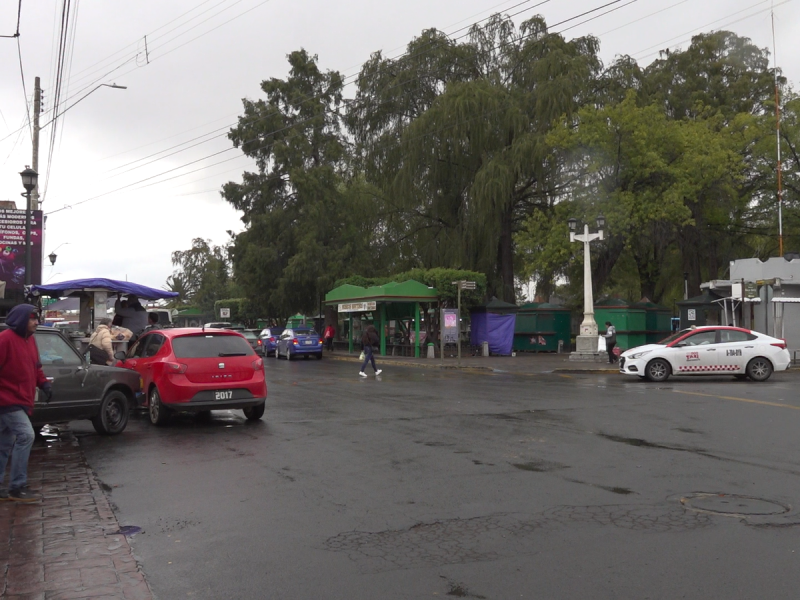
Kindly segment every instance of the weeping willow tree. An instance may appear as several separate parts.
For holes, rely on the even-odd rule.
[[[592,83],[600,69],[596,38],[586,37],[567,41],[558,34],[549,33],[544,19],[535,17],[516,27],[510,19],[497,15],[482,27],[474,27],[461,45],[428,31],[409,45],[406,57],[398,61],[383,60],[378,54],[362,69],[358,93],[349,124],[356,138],[365,164],[374,165],[369,175],[384,192],[387,204],[402,218],[402,238],[413,240],[409,252],[421,266],[469,269],[487,273],[491,293],[513,302],[516,253],[514,234],[530,212],[551,210],[563,184],[561,170],[546,140],[549,132],[562,115],[572,115],[591,93]]]

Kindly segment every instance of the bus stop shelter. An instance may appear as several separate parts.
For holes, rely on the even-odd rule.
[[[380,335],[380,355],[386,355],[387,338],[386,333],[386,326],[391,319],[404,323],[413,319],[414,334],[413,345],[414,357],[420,357],[420,341],[421,303],[439,303],[437,290],[415,280],[410,280],[400,283],[393,282],[383,285],[366,288],[347,284],[338,287],[325,294],[325,304],[336,307],[339,314],[347,315],[349,321],[348,336],[348,345],[350,353],[354,350],[353,316],[371,313]]]

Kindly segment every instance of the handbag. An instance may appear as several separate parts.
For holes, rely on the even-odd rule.
[[[89,347],[89,356],[91,364],[100,365],[107,365],[108,357],[107,353],[100,348],[94,345],[90,344]]]
[[[359,360],[363,361],[365,358],[365,352],[362,350],[359,356]]]

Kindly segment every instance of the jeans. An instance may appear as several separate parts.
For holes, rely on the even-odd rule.
[[[18,410],[0,415],[0,475],[0,488],[3,488],[4,477],[9,455],[11,452],[11,467],[9,480],[11,489],[18,489],[27,486],[27,472],[28,460],[35,436],[30,420],[24,410]]]
[[[607,341],[607,350],[609,361],[609,363],[614,363],[618,361],[617,357],[613,351],[616,345],[616,342]]]
[[[374,371],[378,371],[374,358],[373,349],[371,345],[365,345],[363,348],[365,354],[365,358],[363,363],[361,367],[361,372],[364,372],[367,364],[371,362]]]

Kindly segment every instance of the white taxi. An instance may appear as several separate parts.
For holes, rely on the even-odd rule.
[[[742,328],[718,326],[705,326],[681,330],[658,343],[636,347],[622,353],[619,360],[620,374],[641,376],[656,382],[665,381],[671,375],[716,375],[729,374],[739,379],[749,378],[755,381],[765,381],[776,371],[786,370],[790,363],[790,355],[784,340]]]

